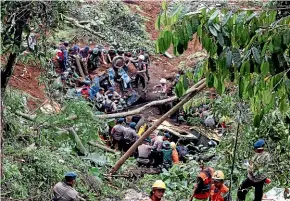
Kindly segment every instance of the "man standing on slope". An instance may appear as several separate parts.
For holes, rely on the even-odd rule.
[[[265,140],[261,139],[260,139],[254,143],[254,148],[255,154],[251,160],[248,169],[248,174],[246,180],[243,181],[238,190],[237,196],[239,201],[244,201],[247,193],[248,193],[250,187],[254,187],[255,189],[255,196],[254,201],[261,201],[263,196],[263,186],[265,183],[269,183],[270,180],[266,177],[268,167],[270,163],[270,155],[269,153],[264,151]]]

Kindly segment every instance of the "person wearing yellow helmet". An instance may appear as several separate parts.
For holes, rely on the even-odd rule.
[[[156,180],[152,186],[152,191],[150,192],[150,196],[144,200],[141,201],[164,201],[163,197],[166,189],[166,187],[165,183],[161,180]]]
[[[210,196],[210,201],[227,201],[231,199],[230,197],[229,190],[224,184],[224,174],[222,171],[218,170],[214,172],[213,177],[213,183],[211,187]]]

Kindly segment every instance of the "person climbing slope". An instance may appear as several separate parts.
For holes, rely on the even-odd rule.
[[[166,187],[165,183],[161,180],[157,180],[157,182],[156,180],[152,186],[152,191],[150,192],[150,196],[147,198],[146,198],[139,201],[164,201],[163,197],[166,189]]]
[[[215,172],[213,176],[213,183],[211,187],[210,196],[210,200],[208,201],[229,201],[231,200],[231,196],[230,195],[229,190],[224,184],[224,178],[225,180],[224,173],[221,171],[219,170]]]
[[[255,189],[255,196],[254,201],[261,201],[263,196],[263,185],[270,179],[267,179],[267,171],[269,167],[270,163],[270,155],[269,153],[264,151],[265,141],[262,139],[260,139],[254,143],[254,149],[255,153],[249,164],[248,169],[248,173],[247,178],[243,181],[238,190],[237,196],[239,201],[244,201],[248,192],[250,187],[254,187]]]

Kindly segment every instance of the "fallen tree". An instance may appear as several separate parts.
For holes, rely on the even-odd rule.
[[[181,101],[165,114],[158,120],[133,144],[130,148],[116,163],[114,167],[110,170],[109,174],[114,174],[123,164],[134,152],[138,147],[139,145],[143,143],[143,142],[159,125],[173,114],[178,111],[179,108],[181,107],[193,97],[200,91],[205,88],[206,84],[206,79],[204,78],[188,90],[189,91],[186,95]]]
[[[107,114],[95,115],[99,118],[104,119],[111,118],[115,118],[129,116],[141,113],[143,111],[153,106],[161,105],[167,103],[172,102],[178,100],[178,98],[177,96],[173,96],[165,99],[154,101],[153,101],[141,107],[130,111],[117,113],[109,114]],[[195,89],[196,91],[196,87],[200,85],[197,85],[203,81],[202,79],[200,82],[199,82],[195,85],[186,91],[185,95],[192,93]]]

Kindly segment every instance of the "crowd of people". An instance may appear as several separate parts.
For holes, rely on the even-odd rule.
[[[153,132],[148,138],[144,140],[143,144],[139,146],[134,156],[137,158],[137,161],[140,166],[151,167],[163,167],[167,169],[171,167],[173,164],[177,164],[181,161],[185,162],[188,151],[187,147],[182,144],[180,141],[177,147],[174,141],[172,141],[169,133],[157,132]],[[136,122],[131,122],[127,125],[124,118],[119,118],[116,123],[116,124],[111,130],[111,142],[112,148],[122,151],[126,152],[139,138],[138,130],[136,130]]]
[[[61,79],[66,88],[74,88],[78,87],[78,95],[96,103],[97,109],[103,112],[114,112],[123,110],[129,104],[135,101],[138,97],[138,93],[132,88],[134,87],[138,89],[140,82],[142,86],[142,91],[146,91],[146,86],[150,80],[149,67],[150,69],[150,59],[149,55],[144,48],[139,48],[133,53],[122,48],[115,49],[113,46],[108,49],[101,45],[97,45],[91,49],[88,45],[81,48],[77,45],[71,45],[66,41],[61,43],[56,53],[55,62],[61,70]],[[136,69],[134,77],[129,75],[129,65],[131,62]],[[107,72],[97,70],[103,63],[106,67]],[[117,93],[117,87],[122,93],[120,94]],[[120,88],[115,84],[120,83]],[[111,65],[108,68],[107,65]]]
[[[267,172],[270,165],[270,154],[264,150],[265,141],[261,139],[254,143],[254,149],[255,153],[248,166],[248,174],[246,178],[240,186],[237,193],[237,197],[239,201],[244,201],[251,187],[255,187],[255,196],[254,201],[262,201],[263,189],[264,184],[268,184],[272,182],[267,176]],[[215,170],[211,167],[206,166],[203,161],[199,161],[200,172],[198,174],[195,183],[192,195],[190,197],[190,201],[194,199],[199,200],[222,201],[231,201],[231,193],[225,183],[225,174],[220,170]],[[77,192],[73,187],[76,180],[77,174],[73,172],[70,172],[65,175],[64,181],[56,184],[53,189],[54,195],[54,200],[65,201],[76,201],[80,200]],[[156,180],[152,186],[152,190],[149,196],[144,201],[162,201],[166,188],[165,183],[161,180]],[[169,142],[170,136],[163,136],[163,142],[158,140],[153,140],[156,147],[162,150],[162,146],[169,147],[171,145],[174,150],[174,144]],[[146,141],[143,145],[139,146],[138,151],[141,158],[146,157],[145,149],[151,149]],[[285,190],[286,194],[290,192]],[[174,162],[178,163],[178,159]],[[173,153],[172,150],[169,155]],[[167,155],[166,151],[164,155]],[[168,148],[163,149],[168,150]]]

